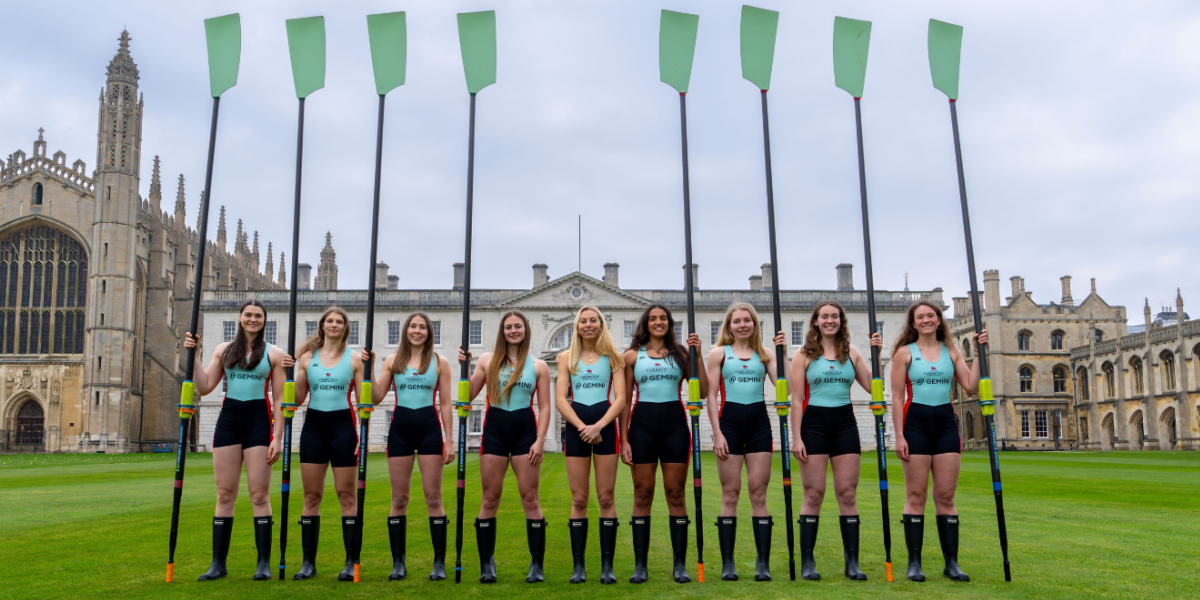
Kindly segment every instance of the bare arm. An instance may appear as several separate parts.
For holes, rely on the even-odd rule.
[[[698,358],[696,368],[701,398],[707,398],[709,390],[709,382],[705,366],[705,361],[700,353],[701,343],[698,334],[694,333],[688,335],[687,346],[696,348]]]
[[[535,360],[535,371],[537,375],[536,390],[537,388],[538,421],[537,426],[538,436],[529,453],[530,464],[536,466],[542,463],[545,439],[548,431],[551,402],[548,399],[550,395],[549,376],[549,367],[543,360]]]
[[[855,373],[855,380],[861,387],[869,393],[871,392],[871,383],[872,377],[871,366],[865,357],[855,346],[851,345],[850,350],[850,357]]]
[[[710,351],[707,361],[707,368],[709,383],[707,409],[712,430],[714,453],[723,460],[728,456],[728,447],[721,432],[719,423],[720,401],[719,394],[721,374],[721,365],[724,355],[724,351],[720,346]]]
[[[364,379],[365,365],[360,356],[356,354],[352,353],[352,382],[355,398],[358,404],[363,404],[364,400],[361,396],[361,385]],[[365,400],[374,406],[373,400],[374,392],[372,389],[372,398]]]
[[[567,363],[565,352],[559,355],[557,362],[558,374],[555,389],[555,404],[562,418],[575,428],[581,430],[586,426],[573,410],[569,399],[570,385],[570,372]]]
[[[976,354],[977,358],[968,369],[965,360],[957,346],[951,344],[946,346],[950,351],[955,371],[955,377],[957,381],[967,394],[977,394],[980,377],[981,362],[978,358],[978,348]],[[987,332],[985,328],[981,333],[974,336],[977,346],[987,345]]]
[[[437,359],[438,375],[438,395],[440,402],[439,408],[443,430],[443,439],[448,442],[453,439],[452,429],[453,417],[453,400],[450,393],[451,377],[449,361],[436,352],[433,356]],[[450,464],[454,459],[457,448],[455,444],[445,443],[443,447],[443,456],[444,464]]]
[[[218,345],[214,351],[207,370],[202,366],[202,357],[198,347],[198,338],[187,332],[184,344],[185,348],[196,348],[193,378],[193,384],[201,396],[210,394],[220,382],[224,372],[222,358],[229,344],[227,341]]]
[[[396,354],[394,353],[386,357],[381,365],[379,376],[372,387],[372,402],[377,405],[383,401],[392,386],[393,378],[393,373],[392,362],[396,359]],[[441,369],[439,364],[439,373],[444,373],[448,376],[448,369]]]
[[[791,362],[791,380],[795,385],[789,387],[792,397],[792,405],[790,415],[793,453],[803,447],[800,436],[800,430],[803,418],[805,388],[807,383],[806,372],[810,360],[802,352],[797,352],[795,359]],[[806,457],[800,459],[806,460]]]
[[[307,399],[309,388],[307,380],[307,366],[312,359],[312,351],[303,354],[297,366],[294,370],[295,396],[294,402],[298,407],[304,404]]]
[[[908,460],[908,446],[904,436],[904,409],[897,406],[903,401],[903,396],[906,385],[907,373],[912,357],[908,347],[902,347],[892,355],[890,376],[893,401],[892,411],[893,427],[897,456],[903,460]]]
[[[766,373],[772,385],[774,385],[776,381],[777,368],[775,364],[776,357],[773,353],[768,356],[763,358]],[[788,371],[787,344],[785,335],[782,331],[777,333],[773,341],[776,347],[782,346],[784,349],[783,353],[784,357],[784,368],[785,378]]]
[[[284,365],[285,352],[277,346],[272,345],[264,359],[269,361],[271,368],[270,380],[273,402],[271,402],[275,427],[274,437],[268,449],[267,461],[269,465],[274,463],[278,458],[282,450],[282,427],[284,423],[282,409],[286,379],[286,371]]]
[[[628,434],[635,383],[634,367],[638,353],[635,349],[624,352],[624,388],[627,401],[620,415],[618,423],[619,438],[626,441],[621,448],[621,460],[632,467],[632,456],[628,441]]]
[[[605,414],[595,425],[597,429],[601,429],[618,418],[623,412],[626,405],[626,394],[625,373],[624,369],[612,371],[612,382],[610,388],[614,397],[610,407]],[[608,357],[602,357],[602,360],[608,360]]]

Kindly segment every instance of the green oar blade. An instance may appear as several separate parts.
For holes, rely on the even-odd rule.
[[[740,42],[742,74],[743,78],[753,83],[761,90],[769,90],[773,63],[779,12],[743,5],[741,16]]]
[[[306,18],[290,19],[286,21],[289,50],[297,98],[302,99],[325,86],[326,44],[324,18],[319,16]]]
[[[862,98],[864,88],[871,28],[871,22],[840,17],[835,17],[833,43],[833,52],[836,86],[846,91],[856,98]]]
[[[698,25],[698,15],[662,10],[660,25],[660,80],[682,93],[686,93],[688,89],[694,56]]]
[[[236,85],[239,68],[241,43],[240,15],[236,13],[204,20],[206,36],[210,76],[210,86],[212,98],[220,97],[224,92]]]
[[[958,96],[962,34],[964,29],[960,26],[936,20],[930,18],[928,37],[929,61],[934,87],[947,95],[949,99],[956,100]]]
[[[406,67],[406,14],[402,11],[398,12],[368,15],[367,20],[372,62],[377,92],[381,96],[405,83]]]
[[[460,45],[468,91],[473,94],[496,82],[496,71],[497,59],[495,11],[479,11],[481,12],[461,13],[457,15]]]

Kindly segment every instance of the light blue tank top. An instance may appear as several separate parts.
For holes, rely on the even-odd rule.
[[[954,375],[954,366],[947,348],[944,344],[940,344],[940,352],[936,363],[925,360],[915,342],[907,345],[912,357],[907,373],[907,384],[909,401],[928,406],[940,406],[950,403],[952,386]]]
[[[432,406],[436,406],[436,398],[438,382],[437,356],[435,355],[425,373],[418,373],[417,369],[406,365],[403,373],[393,374],[397,407],[415,410]]]
[[[227,383],[226,399],[245,401],[260,401],[266,399],[266,387],[269,380],[271,369],[269,353],[272,344],[266,343],[261,361],[254,367],[247,370],[236,368],[225,368],[225,375]]]
[[[805,406],[826,407],[830,408],[850,405],[850,389],[855,379],[855,370],[852,361],[839,362],[826,359],[822,356],[811,361],[806,371]]]
[[[635,387],[637,391],[637,402],[660,403],[681,401],[680,388],[683,376],[682,370],[675,362],[671,355],[658,359],[650,357],[643,346],[639,350],[634,367]]]
[[[324,367],[320,362],[319,348],[313,351],[313,355],[306,372],[309,389],[309,409],[321,411],[351,410],[350,391],[353,383],[352,350],[347,347],[337,365],[331,368]]]
[[[589,366],[581,359],[578,365],[576,374],[570,375],[570,390],[572,403],[590,406],[609,401],[612,381],[611,365],[607,357],[601,356],[595,364]]]
[[[744,360],[737,357],[731,346],[724,346],[725,357],[721,366],[722,378],[721,389],[722,401],[746,405],[765,402],[764,389],[764,383],[766,375],[766,367],[757,353],[752,353],[751,358]]]
[[[536,390],[537,376],[534,364],[534,358],[527,356],[523,370],[517,382],[512,388],[508,397],[501,400],[493,407],[508,411],[525,410],[532,408],[532,398]],[[503,390],[512,376],[513,368],[507,364],[500,368],[500,379],[498,389]]]

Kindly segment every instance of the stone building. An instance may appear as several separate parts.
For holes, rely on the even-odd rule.
[[[174,206],[164,210],[159,157],[154,157],[147,195],[141,196],[143,97],[139,90],[139,72],[129,51],[130,36],[122,31],[117,52],[108,65],[99,99],[95,169],[89,172],[83,159],[70,162],[62,150],[51,154],[41,129],[29,156],[22,149],[9,154],[0,171],[0,432],[0,451],[16,449],[55,451],[138,451],[157,441],[174,441],[178,431],[177,405],[182,381],[181,337],[188,324],[199,240],[195,229],[187,226],[184,178],[180,174]],[[273,289],[270,244],[263,274],[257,232],[251,241],[239,220],[231,252],[227,247],[224,211],[222,207],[215,241],[208,242],[202,288],[214,290]]]
[[[556,357],[570,342],[575,311],[583,305],[595,305],[602,311],[618,345],[627,346],[637,319],[646,306],[655,301],[668,305],[680,323],[677,330],[681,340],[686,319],[686,293],[681,289],[630,289],[619,286],[619,264],[608,263],[602,280],[577,271],[551,280],[547,264],[533,264],[532,286],[520,289],[472,289],[469,340],[475,357],[492,348],[502,313],[516,308],[531,320],[532,355],[551,363],[552,381],[556,374]],[[396,276],[387,274],[387,264],[376,264],[374,342],[379,359],[397,350],[403,322],[412,311],[430,314],[434,347],[455,366],[457,349],[461,341],[463,266],[455,263],[450,289],[404,290],[395,288]],[[868,329],[865,292],[854,290],[851,264],[837,265],[837,290],[781,290],[783,324],[789,339],[789,356],[801,347],[811,309],[822,299],[836,299],[845,307],[854,344],[867,349]],[[696,323],[705,354],[715,341],[727,307],[736,301],[754,304],[764,321],[764,332],[772,328],[770,267],[765,264],[761,274],[750,277],[749,290],[706,290],[695,286]],[[288,326],[288,293],[284,291],[204,291],[202,306],[205,320],[203,346],[212,349],[233,332],[237,307],[251,296],[263,302],[276,331],[285,332]],[[358,348],[365,338],[359,328],[365,327],[367,290],[312,290],[298,293],[297,341],[315,332],[319,315],[329,306],[341,306],[350,315],[349,344]],[[909,304],[920,297],[942,304],[942,289],[920,292],[876,291],[877,318],[886,339],[900,331]],[[224,394],[220,387],[200,401],[200,446],[210,444]],[[395,399],[390,391],[371,421],[369,443],[372,451],[383,451]],[[852,395],[864,448],[874,448],[873,417],[868,409],[869,395],[855,386]],[[468,446],[476,448],[481,437],[483,394],[474,401],[468,424]],[[561,449],[561,421],[553,408],[546,450],[555,451]],[[706,413],[702,417],[702,447],[711,448],[711,432]],[[298,411],[294,425],[302,428],[304,407]],[[768,405],[774,400],[774,388],[767,386]],[[297,285],[306,290],[308,281],[302,278]],[[768,409],[773,425],[777,419],[773,409]]]

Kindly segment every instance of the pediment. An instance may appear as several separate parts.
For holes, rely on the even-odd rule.
[[[640,309],[651,303],[640,297],[626,292],[580,272],[574,272],[504,301],[496,306],[502,309],[517,308],[521,309],[532,308],[576,309],[585,306],[594,306],[604,309],[630,308]]]

